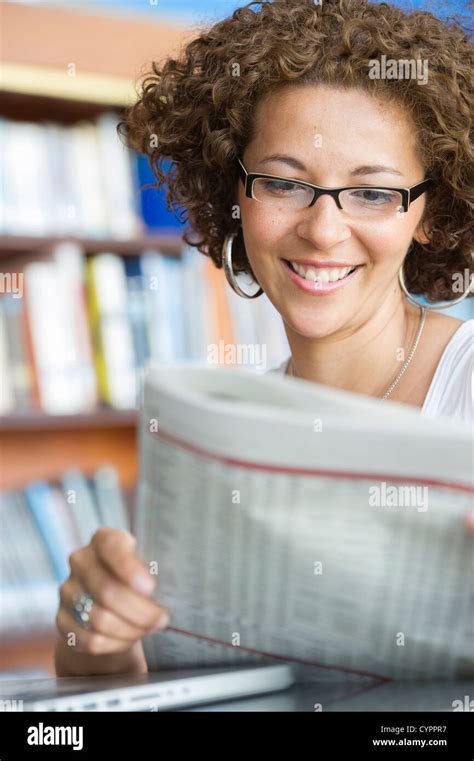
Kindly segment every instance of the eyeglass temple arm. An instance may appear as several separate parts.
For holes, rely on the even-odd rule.
[[[245,184],[248,173],[245,169],[245,168],[239,158],[238,159],[239,169],[239,173],[244,183]]]
[[[433,180],[428,179],[421,182],[416,185],[410,189],[409,195],[409,199],[410,203],[417,199],[422,193],[434,184]]]

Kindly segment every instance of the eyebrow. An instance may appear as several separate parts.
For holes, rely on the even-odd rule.
[[[350,176],[361,176],[382,173],[389,173],[403,176],[401,172],[392,167],[378,164],[372,165],[362,165],[355,168],[350,171]],[[302,171],[307,171],[306,166],[299,160],[284,154],[273,154],[266,157],[258,163],[263,164],[270,162],[276,162],[285,163],[294,169]]]

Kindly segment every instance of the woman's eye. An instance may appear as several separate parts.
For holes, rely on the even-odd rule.
[[[368,204],[377,205],[386,203],[391,204],[396,200],[397,196],[396,194],[381,190],[373,189],[359,189],[357,190],[351,191],[351,197],[355,200]]]
[[[290,182],[270,180],[265,182],[265,190],[282,194],[283,193],[289,193],[297,191],[303,189],[298,184]]]

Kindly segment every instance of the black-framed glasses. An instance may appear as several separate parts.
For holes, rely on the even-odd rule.
[[[397,188],[367,185],[352,186],[340,188],[326,188],[303,181],[269,174],[249,173],[238,157],[240,176],[244,185],[246,197],[255,199],[261,203],[281,208],[298,209],[312,207],[321,195],[330,195],[340,209],[355,217],[386,218],[394,216],[398,213],[407,212],[410,204],[425,192],[434,182],[428,178],[409,188]]]

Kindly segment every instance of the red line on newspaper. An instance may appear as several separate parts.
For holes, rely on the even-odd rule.
[[[151,432],[152,435],[177,445],[182,448],[202,456],[219,461],[225,464],[256,470],[262,470],[280,473],[292,473],[302,475],[336,477],[343,479],[364,480],[383,480],[404,483],[408,482],[412,483],[451,489],[469,494],[474,494],[474,486],[447,480],[430,479],[421,477],[376,473],[356,473],[349,471],[314,469],[275,465],[266,463],[257,463],[224,456],[199,447],[163,431]]]
[[[329,664],[325,664],[310,660],[273,653],[240,645],[236,646],[229,642],[192,632],[172,626],[168,626],[166,632],[173,632],[199,640],[221,645],[254,654],[271,658],[277,660],[320,668],[328,670],[333,670],[344,673],[349,674],[368,677],[378,680],[379,684],[394,681],[390,678],[369,672]]]

